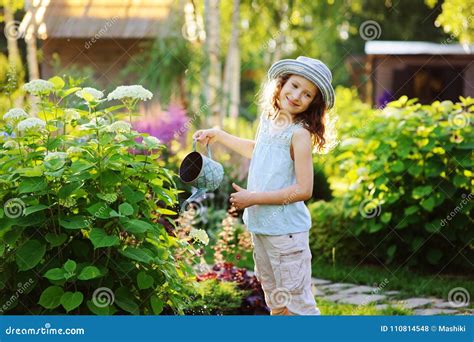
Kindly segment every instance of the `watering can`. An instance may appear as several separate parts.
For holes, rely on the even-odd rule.
[[[193,142],[193,151],[186,156],[180,165],[179,172],[180,179],[185,183],[194,186],[196,189],[188,199],[183,202],[182,210],[186,203],[190,203],[201,197],[207,192],[216,190],[223,180],[224,172],[223,166],[219,163],[213,160],[209,144],[206,145],[207,149],[207,157],[196,151],[196,139]]]

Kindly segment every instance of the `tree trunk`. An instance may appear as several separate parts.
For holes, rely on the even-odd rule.
[[[38,64],[37,55],[37,45],[36,41],[37,37],[36,12],[36,9],[31,2],[27,1],[25,4],[25,10],[32,12],[31,21],[28,25],[25,30],[26,54],[26,58],[28,70],[28,80],[31,81],[40,78],[39,68]],[[37,106],[38,100],[35,96],[31,95],[28,97],[31,107],[30,111],[36,114],[38,110]]]
[[[206,38],[206,51],[208,62],[206,82],[204,91],[207,104],[210,106],[213,124],[222,124],[220,113],[220,100],[218,94],[221,88],[221,65],[219,57],[220,43],[220,0],[205,0],[205,16]]]
[[[21,59],[17,41],[20,35],[6,34],[7,41],[8,59],[10,67],[16,68],[21,67]],[[14,18],[14,14],[12,9],[8,1],[5,1],[4,6],[5,27],[12,27],[16,25]]]
[[[222,115],[226,114],[234,118],[237,118],[239,114],[240,92],[240,61],[239,38],[239,12],[240,0],[234,0],[233,4],[232,23],[231,36],[229,42],[224,74],[223,89],[223,102]]]

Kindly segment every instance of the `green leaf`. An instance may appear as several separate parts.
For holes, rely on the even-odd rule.
[[[29,240],[17,249],[15,254],[16,258],[16,262],[18,266],[20,271],[25,271],[30,269],[36,266],[42,259],[44,255],[46,250],[45,245],[41,243],[37,240]]]
[[[404,213],[407,216],[411,215],[419,211],[419,207],[417,206],[411,206],[407,208],[405,208]]]
[[[57,76],[55,76],[47,80],[52,83],[53,83],[55,89],[59,90],[63,88],[65,86],[65,82],[64,81],[61,77]]]
[[[58,193],[58,195],[61,199],[65,199],[69,197],[74,191],[80,188],[82,183],[80,182],[71,182],[73,183],[69,183],[61,187]]]
[[[87,306],[91,312],[95,314],[96,315],[112,315],[116,313],[118,311],[117,310],[114,305],[109,305],[102,307],[101,305],[100,307],[95,304],[94,303],[94,302],[90,300],[88,301],[87,302]]]
[[[436,233],[440,231],[442,227],[441,222],[442,224],[442,221],[437,219],[427,223],[424,226],[425,230],[431,233]]]
[[[60,300],[61,305],[62,305],[67,312],[69,312],[73,310],[79,306],[82,302],[84,298],[83,294],[82,293],[78,291],[79,292],[65,292],[62,296]]]
[[[433,196],[428,197],[430,198],[424,199],[419,204],[426,210],[430,212],[432,212],[433,208],[435,207],[436,201],[435,197]]]
[[[105,219],[107,219],[111,217],[110,212],[111,214],[112,209],[106,204],[102,202],[98,202],[87,208],[87,211],[92,215],[98,218]]]
[[[67,217],[60,219],[60,225],[65,228],[68,229],[79,229],[88,227],[89,223],[89,219],[84,216],[80,215],[75,216]]]
[[[138,304],[134,301],[133,296],[130,291],[126,288],[125,287],[121,287],[116,291],[115,302],[117,306],[126,311],[132,314],[137,315],[139,314],[139,309]]]
[[[144,199],[145,197],[143,193],[136,191],[132,190],[131,187],[127,186],[124,186],[122,190],[123,193],[128,202],[132,203],[136,203]]]
[[[413,189],[412,195],[414,199],[419,199],[428,195],[433,191],[433,189],[431,185],[426,185],[428,186],[419,186]]]
[[[423,169],[421,165],[417,164],[412,164],[408,169],[408,173],[415,177],[417,177],[422,174]]]
[[[133,234],[138,234],[143,233],[147,231],[151,231],[154,230],[154,226],[147,222],[141,220],[135,219],[130,219],[132,220],[128,220],[123,223],[125,230]]]
[[[153,256],[152,256],[150,251],[146,249],[142,248],[135,248],[129,247],[119,252],[124,256],[137,261],[142,262],[149,263],[153,260]]]
[[[68,236],[66,234],[62,233],[58,235],[55,235],[51,233],[47,233],[45,236],[46,241],[50,243],[51,247],[56,247],[62,244],[66,241]]]
[[[128,216],[132,215],[134,213],[134,209],[133,208],[130,204],[125,202],[125,203],[120,204],[119,208],[119,212],[123,215]]]
[[[137,283],[140,290],[141,288],[141,290],[150,288],[153,285],[154,281],[154,280],[152,276],[146,274],[146,272],[142,271],[138,273],[137,278]]]
[[[18,191],[21,195],[23,193],[38,192],[44,190],[47,188],[47,184],[46,180],[42,177],[32,177],[30,178],[26,178],[21,182],[19,186]]]
[[[44,277],[50,280],[56,281],[59,280],[64,280],[65,278],[65,273],[63,269],[61,268],[51,268],[53,269],[49,269],[44,275]]]
[[[466,186],[466,188],[469,184],[469,178],[466,177],[462,175],[456,174],[453,178],[452,180],[454,185],[459,188],[459,187]]]
[[[375,233],[379,231],[383,228],[383,225],[379,223],[374,223],[376,222],[372,221],[370,222],[369,223],[368,232],[371,233]]]
[[[388,212],[386,212],[381,215],[381,221],[386,224],[390,222],[392,215],[392,213]]]
[[[394,172],[399,173],[404,171],[405,170],[405,166],[403,162],[399,160],[396,160],[391,166],[391,168]]]
[[[103,229],[97,228],[93,228],[89,234],[89,238],[93,244],[95,249],[98,248],[105,247],[109,247],[117,245],[119,245],[120,241],[118,237],[117,236],[113,236],[107,235],[107,234]]]
[[[0,257],[3,257],[5,249],[5,244],[2,242],[0,242]]]
[[[50,286],[42,292],[38,303],[42,306],[47,309],[53,309],[59,306],[61,302],[61,298],[64,293],[63,289],[61,287],[57,286]]]
[[[71,94],[76,92],[82,88],[78,87],[74,87],[72,88],[71,88],[67,90],[63,93],[61,97],[64,98],[70,95]]]
[[[65,271],[67,271],[69,273],[73,273],[76,269],[77,265],[75,261],[71,260],[67,260],[63,267]]]
[[[79,275],[78,278],[80,280],[88,280],[100,277],[102,275],[100,271],[97,267],[93,266],[85,266]]]
[[[153,295],[150,299],[150,304],[154,313],[154,314],[159,315],[163,310],[164,301],[160,299],[155,295]]]
[[[174,211],[168,209],[162,208],[157,208],[157,212],[161,213],[159,214],[168,215],[175,215],[178,214]]]
[[[27,216],[31,214],[36,212],[41,211],[48,208],[49,207],[43,204],[39,204],[39,205],[32,206],[25,208],[24,213],[23,211],[24,216]]]

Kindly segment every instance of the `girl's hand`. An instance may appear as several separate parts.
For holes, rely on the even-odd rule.
[[[253,193],[241,187],[234,183],[232,183],[233,188],[238,191],[236,192],[231,194],[230,197],[230,201],[231,203],[235,208],[240,210],[248,207],[254,205],[252,195]]]
[[[193,138],[199,142],[204,145],[211,144],[220,140],[219,139],[220,130],[214,128],[212,129],[199,130],[194,133]]]

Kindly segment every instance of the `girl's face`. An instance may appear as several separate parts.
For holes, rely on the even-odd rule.
[[[280,109],[288,112],[293,115],[304,112],[310,105],[317,93],[318,89],[312,82],[301,76],[297,75],[291,75],[282,88],[279,95],[279,101]]]

